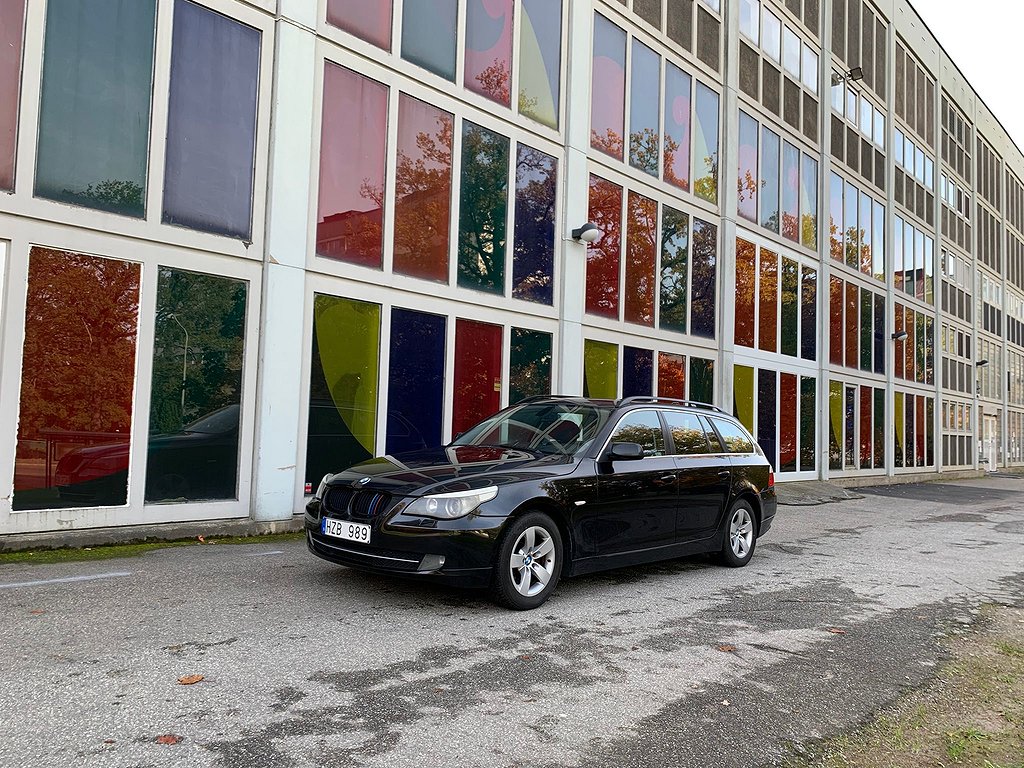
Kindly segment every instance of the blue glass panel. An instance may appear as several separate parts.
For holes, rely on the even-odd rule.
[[[758,442],[773,467],[778,468],[776,427],[777,409],[777,375],[775,371],[760,369],[758,373],[758,413],[757,436]]]
[[[389,455],[440,445],[442,438],[442,413],[443,409],[446,319],[442,316],[395,308],[392,312],[386,450]]]
[[[174,18],[163,210],[163,222],[248,240],[251,236],[256,119],[261,32],[186,0],[176,0]]]
[[[456,52],[457,0],[405,0],[402,23],[402,57],[407,60],[450,81],[455,81]]]
[[[690,331],[692,335],[710,338],[715,338],[717,253],[717,226],[694,217],[692,242],[691,315]]]
[[[623,354],[623,386],[622,393],[623,397],[640,396],[653,396],[653,351],[629,347],[624,347]]]
[[[553,304],[553,265],[555,236],[554,223],[557,188],[557,164],[555,158],[525,145],[519,144],[516,163],[516,188],[513,265],[513,297],[549,305]]]

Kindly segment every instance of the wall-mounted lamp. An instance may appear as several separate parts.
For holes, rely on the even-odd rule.
[[[602,232],[596,225],[591,222],[587,222],[580,227],[572,230],[571,235],[573,240],[581,241],[588,244],[596,242],[601,236]]]
[[[905,331],[901,331],[893,333],[891,337],[893,341],[903,341],[907,339],[909,335],[907,331],[903,330]]]
[[[983,360],[976,361],[975,365],[980,368],[983,367],[987,366],[990,362],[986,359],[981,359]]]
[[[832,72],[831,81],[832,86],[835,86],[843,82],[855,82],[863,79],[863,67],[857,66],[844,73]]]

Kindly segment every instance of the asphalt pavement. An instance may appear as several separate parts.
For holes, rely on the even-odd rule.
[[[926,683],[943,660],[942,638],[969,625],[982,602],[1024,605],[1024,479],[995,477],[977,481],[857,490],[863,497],[816,506],[784,506],[747,568],[732,570],[695,558],[565,580],[546,606],[521,614],[494,607],[479,594],[362,574],[312,558],[300,540],[171,548],[128,559],[45,565],[0,565],[0,766],[221,766],[225,768],[330,767],[589,768],[593,766],[751,767],[777,765],[805,742],[850,729],[909,689]],[[191,674],[204,678],[189,686],[178,682]]]

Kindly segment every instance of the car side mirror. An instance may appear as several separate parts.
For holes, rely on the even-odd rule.
[[[610,460],[617,461],[623,461],[638,460],[644,458],[644,449],[640,444],[629,442],[618,442],[612,444],[609,453]]]

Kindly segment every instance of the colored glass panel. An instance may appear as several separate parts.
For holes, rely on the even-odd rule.
[[[512,65],[513,0],[468,0],[466,8],[466,25],[464,79],[465,87],[505,106],[510,106]]]
[[[800,388],[800,471],[804,472],[816,470],[817,453],[816,448],[816,421],[817,417],[816,402],[816,380],[809,377],[801,377]]]
[[[386,50],[391,50],[392,28],[392,0],[377,0],[371,3],[364,0],[327,0],[327,19],[328,23]]]
[[[717,226],[695,218],[693,225],[691,300],[690,334],[711,339],[715,337],[716,317],[717,236]]]
[[[760,368],[758,372],[758,403],[757,440],[773,468],[779,468],[778,453],[777,422],[777,389],[778,383],[777,372]]]
[[[0,0],[0,190],[13,190],[16,157],[17,127],[19,111],[25,5],[26,0]]]
[[[874,295],[874,325],[873,329],[874,363],[874,372],[878,374],[885,374],[885,297],[881,295]]]
[[[871,270],[874,277],[878,280],[885,282],[885,240],[884,236],[885,216],[885,205],[877,201],[873,201],[872,208],[872,223],[873,231],[872,240],[873,244],[872,255],[872,265]]]
[[[843,289],[844,284],[841,278],[830,276],[830,316],[829,323],[830,359],[831,364],[840,366],[844,364],[844,339],[843,308],[844,304]]]
[[[336,472],[374,456],[376,444],[381,307],[375,304],[319,294],[314,297],[311,372],[305,482],[315,488],[325,474]]]
[[[510,364],[510,380],[509,405],[514,404],[528,397],[551,394],[552,344],[552,334],[520,328],[512,328],[511,333]]]
[[[854,269],[859,269],[860,261],[860,230],[858,224],[858,206],[859,192],[855,186],[847,182],[845,186],[844,201],[844,217],[845,223],[844,240],[847,265]]]
[[[935,464],[934,445],[934,416],[935,400],[927,397],[926,404],[925,422],[926,428],[925,453],[926,466],[932,466]]]
[[[696,402],[702,402],[710,404],[714,403],[714,381],[713,368],[714,364],[712,360],[695,357],[690,357],[689,381],[689,399]]]
[[[260,69],[261,32],[231,19],[185,0],[177,0],[175,6],[171,66],[162,222],[246,240],[251,238],[252,222],[257,103]]]
[[[449,81],[455,82],[457,20],[458,0],[405,0],[402,15],[402,57],[407,60]]]
[[[910,295],[915,295],[915,291],[914,282],[915,278],[914,261],[914,245],[915,229],[909,222],[905,222],[904,227],[903,260],[903,290]]]
[[[859,363],[859,324],[858,319],[859,297],[859,291],[857,286],[851,283],[846,283],[846,301],[845,306],[846,356],[845,363],[847,367],[857,368]]]
[[[665,204],[662,208],[662,230],[660,276],[660,317],[659,322],[661,328],[686,333],[687,323],[689,292],[688,284],[689,270],[690,219],[688,214],[675,210]]]
[[[915,291],[914,295],[919,299],[924,300],[926,297],[924,246],[925,237],[920,230],[915,230],[914,243],[914,277]]]
[[[934,347],[935,343],[934,326],[934,319],[929,316],[925,316],[925,341],[926,345],[925,360],[925,383],[929,385],[934,384]]]
[[[873,435],[874,467],[879,468],[885,468],[885,389],[874,388],[873,415]]]
[[[796,147],[787,142],[783,142],[782,165],[782,236],[794,242],[800,242],[799,196],[800,152]]]
[[[905,410],[904,435],[906,454],[906,467],[915,467],[915,426],[914,422],[915,412],[915,396],[907,394],[905,398],[906,402]]]
[[[780,136],[767,128],[762,128],[760,175],[760,225],[777,234],[780,230]]]
[[[806,267],[802,267],[801,306],[801,359],[813,361],[817,359],[817,271]]]
[[[894,261],[893,265],[894,287],[898,290],[903,290],[904,280],[903,268],[904,232],[904,221],[899,217],[895,217],[894,236]]]
[[[735,288],[736,292],[735,345],[754,348],[755,318],[756,266],[757,247],[753,244],[737,237]]]
[[[905,350],[905,364],[904,375],[907,380],[914,380],[915,376],[916,342],[916,334],[914,316],[913,310],[908,307],[904,311],[904,315],[905,319],[904,328],[908,335],[904,346]]]
[[[13,511],[91,506],[126,505],[135,378],[140,269],[138,264],[36,247],[29,255],[20,403],[12,505]]]
[[[403,309],[393,308],[391,314],[386,441],[386,453],[395,454],[437,446],[442,443],[446,338],[446,317]]]
[[[619,350],[617,345],[588,339],[584,341],[584,372],[583,393],[585,397],[607,399],[616,399],[618,392],[618,358]]]
[[[594,20],[591,101],[591,146],[618,159],[623,160],[626,33],[600,14],[595,14]]]
[[[752,433],[754,429],[754,368],[746,366],[735,365],[733,376],[733,408],[734,414],[747,429]]]
[[[671,63],[666,63],[664,118],[664,181],[689,192],[690,186],[690,133],[692,80],[690,76]]]
[[[383,208],[385,181],[388,87],[327,61],[324,72],[318,212],[316,235],[317,254],[375,268],[381,268],[383,248]]]
[[[904,437],[903,433],[904,419],[904,395],[898,392],[894,394],[894,466],[901,469],[904,465]]]
[[[144,216],[148,166],[156,0],[108,0],[87,4],[72,0],[49,0],[47,7],[36,165],[35,196],[139,218]],[[15,106],[6,122],[18,114]]]
[[[851,386],[845,388],[844,413],[844,427],[845,431],[844,452],[844,468],[856,469],[855,437],[856,387]]]
[[[631,165],[653,176],[658,176],[661,150],[659,128],[661,83],[661,57],[649,48],[634,39],[632,48],[630,102],[630,134],[629,161]]]
[[[399,100],[394,247],[394,272],[446,283],[450,274],[448,264],[452,170],[453,115],[402,93]]]
[[[800,241],[803,246],[812,249],[817,249],[818,237],[818,162],[807,155],[802,155],[801,164],[800,199],[801,203],[800,236]]]
[[[873,389],[868,386],[860,386],[859,406],[860,412],[859,416],[860,438],[860,468],[867,469],[872,467],[873,448],[872,421]]]
[[[781,472],[797,472],[797,431],[798,427],[797,376],[792,374],[781,373],[779,379],[779,466]]]
[[[916,464],[919,468],[925,466],[926,452],[926,430],[925,413],[926,407],[925,398],[921,396],[916,396],[916,427],[915,431],[916,445]]]
[[[865,289],[860,288],[860,366],[861,370],[870,372],[872,368],[872,354],[874,346],[873,331],[873,295]]]
[[[777,254],[762,247],[760,254],[760,272],[758,321],[759,325],[758,334],[759,340],[758,345],[759,349],[773,352],[777,351],[778,323],[779,259]]]
[[[860,223],[859,236],[859,270],[866,274],[872,274],[873,264],[873,235],[872,220],[873,210],[872,199],[862,191],[859,197],[859,219]]]
[[[631,191],[628,196],[627,213],[625,283],[623,299],[624,321],[654,327],[654,304],[658,214],[658,205],[655,201]]]
[[[158,276],[145,491],[146,502],[170,502],[237,498],[239,436],[244,350],[247,285],[244,281],[161,267]]]
[[[649,350],[630,347],[623,347],[622,397],[637,396],[649,396],[653,394],[652,388],[653,370],[653,352]]]
[[[517,150],[512,295],[516,298],[548,305],[553,304],[553,268],[555,241],[555,218],[557,187],[557,163],[556,158],[520,143]]]
[[[917,313],[915,318],[916,338],[916,343],[915,347],[916,355],[915,380],[919,383],[925,383],[926,377],[926,347],[925,324],[925,315]]]
[[[934,239],[928,236],[924,236],[924,300],[929,304],[934,304]]]
[[[560,85],[562,4],[543,0],[521,0],[520,42],[518,55],[519,69],[519,86],[518,107],[520,113],[555,129],[558,125]]]
[[[502,327],[458,318],[456,324],[452,435],[461,433],[498,411],[500,406],[502,374]]]
[[[586,312],[593,314],[618,319],[623,187],[591,174],[589,189],[589,221],[593,222],[603,234],[596,242],[589,245],[587,251],[586,288]]]
[[[462,287],[504,295],[510,140],[506,137],[488,130],[466,120],[463,124],[459,227],[458,284]]]
[[[830,229],[830,254],[833,259],[841,262],[845,261],[844,250],[844,216],[843,193],[844,186],[842,178],[832,172],[830,179],[829,189],[830,193],[829,201]]]
[[[895,368],[894,373],[895,377],[901,379],[905,378],[905,340],[896,340],[894,350],[894,360]],[[896,303],[894,313],[894,334],[898,335],[904,331],[904,312],[902,304]]]
[[[719,95],[698,81],[696,89],[695,114],[694,157],[694,182],[693,191],[696,196],[717,204],[718,194],[719,141]]]
[[[657,393],[659,397],[663,397],[679,399],[686,399],[686,361],[684,356],[663,352],[658,354],[658,388]]]
[[[842,450],[843,440],[843,386],[841,382],[830,381],[829,386],[829,467],[833,470],[843,470]]]
[[[758,122],[741,110],[739,116],[739,139],[737,185],[738,205],[738,216],[757,223],[758,171]]]
[[[781,286],[781,306],[780,351],[784,354],[796,357],[799,349],[798,340],[799,328],[800,294],[799,265],[793,260],[783,258],[782,263]]]

